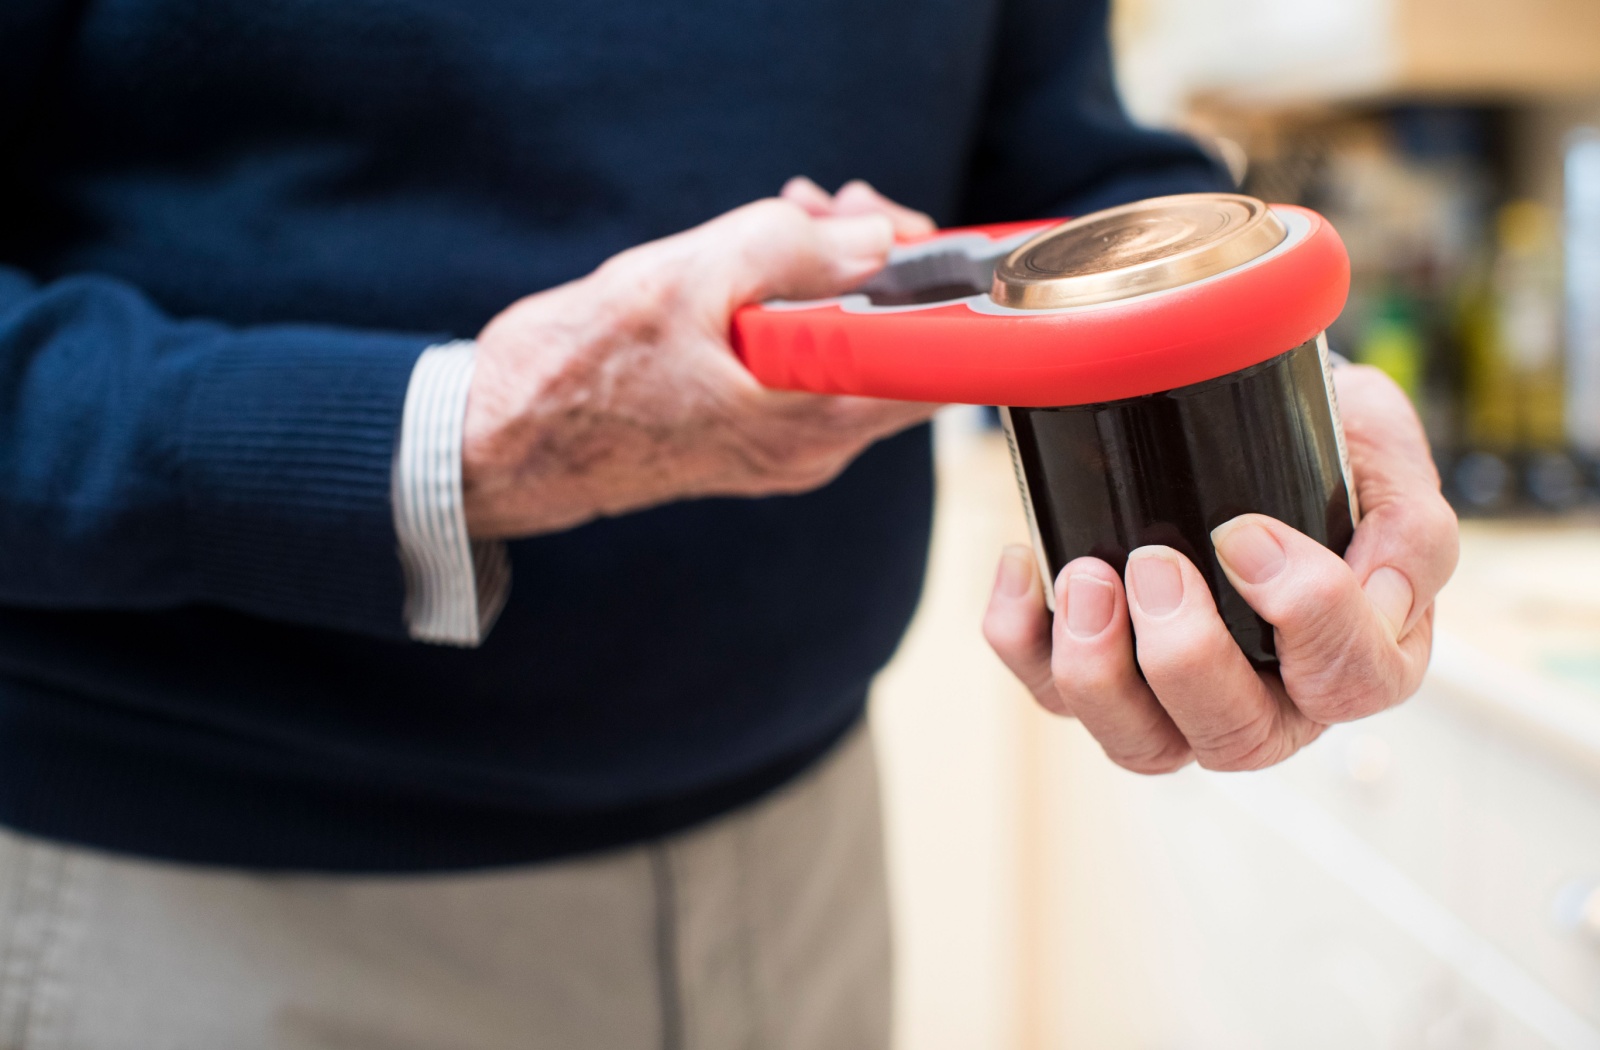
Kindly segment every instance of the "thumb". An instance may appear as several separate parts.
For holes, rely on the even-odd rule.
[[[840,218],[814,218],[792,202],[773,199],[746,205],[708,222],[697,230],[697,254],[703,262],[702,285],[709,297],[729,312],[745,304],[771,298],[813,299],[847,292],[883,267],[894,239],[891,220],[880,214]]]

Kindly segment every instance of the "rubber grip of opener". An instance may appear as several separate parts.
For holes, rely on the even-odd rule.
[[[756,378],[769,388],[919,401],[1041,407],[1109,401],[1177,388],[1260,363],[1312,339],[1335,321],[1349,295],[1350,269],[1345,248],[1329,222],[1308,209],[1279,205],[1274,209],[1303,216],[1310,229],[1288,251],[1190,286],[1111,303],[1052,311],[979,311],[961,301],[914,309],[873,310],[861,296],[772,310],[758,303],[736,311],[730,338],[736,353]],[[995,240],[1028,224],[977,228]]]

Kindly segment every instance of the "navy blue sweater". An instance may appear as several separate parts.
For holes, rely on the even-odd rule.
[[[1217,174],[1188,143],[1131,128],[1111,90],[1099,0],[716,0],[555,4],[524,0],[8,0],[0,6],[0,822],[32,833],[134,853],[209,863],[332,870],[405,870],[528,861],[660,835],[749,800],[803,769],[859,717],[869,681],[894,649],[920,592],[933,488],[925,429],[882,442],[822,492],[787,499],[691,501],[513,545],[514,595],[488,642],[472,652],[408,643],[389,497],[391,459],[409,370],[424,346],[475,331],[514,298],[582,274],[613,253],[770,193],[796,172],[831,186],[856,175],[946,223],[1033,217],[1218,183]]]

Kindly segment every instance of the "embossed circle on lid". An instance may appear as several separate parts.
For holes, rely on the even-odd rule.
[[[1288,236],[1286,226],[1261,200],[1239,194],[1203,193],[1150,199],[1086,215],[1044,232],[1013,251],[996,267],[991,297],[1001,305],[1021,309],[1050,309],[1106,303],[1189,284],[1224,272],[1271,251]]]

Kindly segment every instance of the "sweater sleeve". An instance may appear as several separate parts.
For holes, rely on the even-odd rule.
[[[169,318],[129,284],[81,275],[42,285],[16,269],[0,266],[0,602],[24,607],[157,609],[185,604],[213,604],[269,618],[405,639],[405,593],[391,503],[391,471],[408,382],[419,354],[441,337],[287,325],[238,329],[211,322]]]
[[[156,609],[205,603],[276,619],[405,640],[405,592],[391,504],[391,469],[409,378],[423,348],[446,338],[309,326],[228,327],[214,322],[173,319],[128,283],[95,276],[70,276],[47,283],[0,258],[0,603],[36,609]],[[24,154],[23,131],[67,59],[82,6],[58,0],[10,0],[0,5],[0,149],[9,162]],[[0,229],[16,219],[0,209]]]
[[[1112,75],[1106,0],[1006,0],[996,42],[986,110],[973,151],[962,222],[992,222],[1048,215],[1073,215],[1148,196],[1233,188],[1228,175],[1187,138],[1134,125],[1119,100]]]

